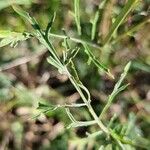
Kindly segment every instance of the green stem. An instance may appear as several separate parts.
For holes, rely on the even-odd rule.
[[[78,84],[71,75],[67,69],[68,68],[66,68],[68,76],[71,82],[74,86],[80,95],[82,99],[86,105],[89,110],[89,112],[90,112],[92,116],[95,120],[100,128],[107,134],[109,134],[109,132],[107,128],[108,127],[104,127],[106,126],[104,125],[96,114],[88,100],[86,98],[82,91],[78,85]]]
[[[128,84],[121,86],[121,85],[127,74],[131,65],[131,62],[127,63],[127,64],[124,69],[124,71],[121,75],[120,78],[117,83],[116,83],[112,92],[109,96],[107,102],[102,111],[99,117],[101,120],[102,118],[106,112],[110,107],[116,95],[123,90],[128,86]]]
[[[84,40],[83,40],[79,38],[68,37],[70,38],[68,39],[76,43],[85,43],[90,46],[101,50],[101,48],[98,44]],[[49,36],[57,38],[65,39],[69,36],[62,35],[51,33],[49,33]]]
[[[66,67],[66,69],[67,73],[69,78],[71,82],[74,86],[80,95],[82,99],[86,105],[90,113],[96,122],[98,126],[99,126],[102,131],[108,135],[111,135],[113,139],[114,138],[117,142],[121,142],[127,144],[133,145],[133,143],[129,140],[122,139],[120,136],[113,132],[113,130],[107,128],[102,122],[95,112],[91,105],[87,100],[82,91],[78,85],[78,84],[74,78],[73,79],[71,75],[68,71]]]

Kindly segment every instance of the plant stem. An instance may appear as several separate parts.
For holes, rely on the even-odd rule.
[[[121,136],[119,136],[113,132],[113,130],[107,128],[102,122],[95,112],[91,105],[89,101],[88,102],[82,91],[78,85],[78,83],[74,79],[69,72],[67,68],[66,67],[67,74],[69,78],[69,79],[76,89],[80,95],[82,99],[86,105],[90,113],[96,122],[98,126],[99,126],[102,131],[108,135],[111,135],[116,141],[124,143],[129,143],[127,144],[133,145],[133,143],[131,141],[125,140],[121,138],[119,137]]]
[[[101,47],[97,44],[92,42],[86,41],[88,40],[83,40],[79,38],[68,37],[70,38],[68,39],[76,43],[85,43],[90,46],[101,50]],[[49,33],[49,36],[57,38],[66,39],[68,36],[56,34],[52,33]]]
[[[97,116],[90,103],[86,98],[82,91],[78,85],[78,84],[71,75],[67,69],[66,67],[66,70],[69,78],[71,82],[74,86],[80,95],[82,99],[86,105],[93,118],[94,118],[99,127],[107,134],[109,134],[109,131],[101,121],[98,116]]]
[[[128,62],[124,69],[124,71],[121,75],[119,80],[118,81],[115,85],[113,90],[111,94],[109,95],[108,100],[101,113],[99,117],[101,120],[103,116],[111,105],[116,95],[123,90],[128,86],[128,84],[121,86],[121,85],[127,74],[131,65],[131,62]]]
[[[100,128],[107,134],[109,134],[109,130],[108,130],[106,126],[105,128],[105,126],[96,114],[93,108],[92,107],[90,103],[87,107],[88,107],[89,111],[97,123]]]

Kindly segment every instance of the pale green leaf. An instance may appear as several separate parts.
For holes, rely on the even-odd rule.
[[[80,7],[79,9],[80,5],[80,0],[74,0],[74,15],[77,28],[79,36],[80,34],[81,36],[81,31],[80,18]]]
[[[29,33],[21,33],[8,31],[6,30],[7,31],[3,30],[5,31],[0,31],[0,38],[2,38],[2,40],[0,42],[0,47],[2,47],[10,44],[10,46],[15,47],[18,43],[19,41],[23,41],[29,39],[32,35]]]
[[[112,78],[114,79],[114,77],[110,72],[110,71],[104,64],[97,60],[93,53],[91,51],[86,43],[83,43],[83,45],[85,52],[88,56],[91,62],[93,62],[99,69],[103,71],[107,74]]]
[[[22,17],[27,20],[32,24],[33,24],[33,20],[30,16],[28,12],[24,11],[23,9],[18,6],[14,5],[12,5],[12,7],[16,13],[20,15]]]

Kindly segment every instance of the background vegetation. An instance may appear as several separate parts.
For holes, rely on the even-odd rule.
[[[1,40],[0,45],[0,124],[0,150],[68,150],[76,150],[119,149],[125,149],[129,150],[142,149],[150,149],[150,64],[150,24],[149,26],[150,0],[145,0],[141,1],[135,0],[81,0],[78,7],[78,0],[73,1],[67,0],[0,0],[0,36]],[[42,29],[45,29],[47,25],[56,11],[56,16],[52,26],[50,37],[53,44],[60,58],[62,58],[65,47],[64,37],[70,38],[69,43],[72,47],[81,47],[73,60],[81,81],[87,88],[91,94],[91,105],[98,116],[101,113],[107,101],[108,96],[112,93],[115,85],[124,69],[125,65],[130,61],[132,62],[128,73],[125,79],[124,83],[130,83],[126,89],[117,96],[111,104],[108,111],[101,118],[104,124],[109,127],[118,135],[134,142],[134,144],[128,143],[118,143],[112,137],[106,136],[100,131],[98,125],[86,126],[88,125],[75,128],[67,128],[71,122],[63,107],[57,109],[52,111],[54,105],[62,105],[82,102],[79,94],[70,82],[67,76],[59,73],[55,68],[46,61],[50,53],[36,38],[32,38],[28,32],[34,32],[34,30],[29,22],[18,15],[10,6],[15,3],[28,12],[37,19]],[[70,110],[74,117],[79,121],[91,120],[91,116],[86,108],[82,107],[78,108],[71,108]],[[110,72],[106,69],[98,69],[97,64],[94,60],[99,61],[109,68]],[[89,49],[97,57],[93,57],[84,49]],[[110,76],[114,74],[114,79]]]

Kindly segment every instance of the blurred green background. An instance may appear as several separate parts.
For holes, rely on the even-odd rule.
[[[80,96],[71,84],[66,76],[60,75],[55,68],[48,64],[46,59],[49,55],[48,51],[34,38],[21,42],[14,48],[7,46],[0,48],[0,150],[97,150],[102,144],[107,150],[117,149],[115,142],[111,139],[106,140],[103,136],[96,136],[87,138],[86,132],[92,133],[98,130],[97,126],[66,129],[70,122],[63,108],[55,111],[49,111],[45,114],[39,114],[42,110],[37,109],[39,102],[49,104],[47,105],[81,102]],[[98,115],[106,103],[107,97],[112,91],[115,84],[125,65],[128,61],[132,60],[132,65],[125,82],[130,83],[129,87],[116,98],[114,103],[103,120],[106,125],[115,112],[119,116],[112,125],[116,132],[120,134],[123,130],[128,129],[128,135],[131,139],[135,139],[139,134],[142,138],[139,143],[147,146],[150,139],[150,26],[149,22],[150,8],[150,0],[143,0],[138,3],[134,10],[126,18],[117,31],[113,36],[112,42],[102,49],[97,47],[91,47],[92,51],[99,60],[108,66],[115,77],[115,81],[99,71],[94,65],[87,65],[88,58],[82,49],[74,60],[81,80],[91,93],[92,97],[92,106]],[[57,14],[52,29],[52,33],[63,35],[63,27],[69,36],[78,38],[74,18],[72,15],[73,7],[73,1],[68,0],[0,0],[0,30],[7,30],[19,32],[33,31],[31,25],[16,14],[10,6],[14,3],[19,5],[37,19],[43,29],[44,29],[55,11]],[[127,0],[108,0],[107,4],[103,9],[103,14],[97,25],[97,34],[95,39],[91,41],[91,22],[100,2],[99,0],[80,0],[80,9],[82,33],[80,38],[89,41],[99,46],[101,41],[107,34],[113,22],[125,4]],[[72,109],[72,111],[77,120],[90,120],[91,118],[86,108]],[[62,39],[52,37],[52,41],[60,56],[62,56]],[[142,148],[126,146],[126,150],[142,149]],[[72,45],[78,44],[72,42]]]

